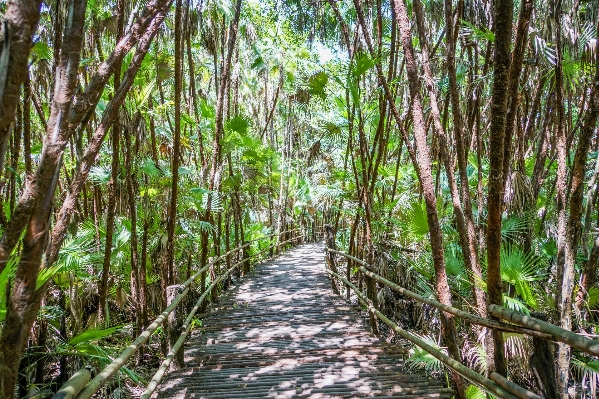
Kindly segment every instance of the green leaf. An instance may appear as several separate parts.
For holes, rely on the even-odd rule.
[[[544,254],[549,257],[553,257],[557,255],[557,246],[556,242],[552,239],[550,239],[541,246],[541,249]]]
[[[265,64],[264,60],[262,56],[258,56],[251,65],[250,68],[253,69],[258,69],[262,68]]]
[[[155,164],[154,161],[149,158],[146,158],[143,162],[140,169],[141,169],[143,173],[150,177],[159,177],[164,175],[163,171],[158,168]]]
[[[324,100],[326,98],[326,94],[325,89],[328,82],[329,78],[326,72],[322,71],[317,73],[316,73],[309,77],[307,84],[308,88],[308,92],[312,95],[320,97]]]
[[[182,166],[178,168],[178,172],[180,176],[190,175],[194,173],[194,170]]]
[[[360,51],[356,55],[354,60],[351,66],[351,73],[354,77],[358,78],[367,72],[374,67],[378,63],[370,55],[369,53]]]
[[[474,385],[469,385],[465,392],[466,398],[467,399],[486,399],[486,395],[484,391],[481,390],[481,389]]]
[[[90,329],[86,330],[80,334],[73,337],[68,341],[69,345],[75,346],[79,344],[86,343],[94,342],[111,335],[120,330],[124,327],[124,325],[120,325],[104,329]]]
[[[31,51],[36,57],[39,60],[48,60],[52,59],[52,53],[49,46],[46,42],[41,41],[37,41],[34,45]]]
[[[225,125],[226,130],[238,133],[241,135],[246,135],[248,131],[249,125],[249,120],[243,116],[237,115],[227,121]]]
[[[209,104],[207,100],[205,99],[201,99],[200,103],[201,113],[202,117],[210,119],[213,119],[215,116],[215,109],[213,105]]]

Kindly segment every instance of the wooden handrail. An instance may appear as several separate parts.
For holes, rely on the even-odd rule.
[[[529,335],[550,340],[554,337],[548,334],[510,324],[488,319],[441,303],[433,299],[427,298],[400,286],[369,270],[363,266],[366,263],[350,255],[347,255],[340,251],[334,250],[327,248],[329,252],[345,256],[361,264],[359,268],[362,272],[368,276],[373,278],[381,283],[398,292],[419,302],[424,303],[443,311],[457,316],[478,325],[503,331]]]
[[[510,324],[484,318],[440,303],[434,300],[426,298],[393,283],[367,269],[368,264],[360,259],[336,250],[326,248],[327,251],[346,257],[360,264],[360,270],[367,275],[387,286],[417,301],[428,304],[438,309],[458,316],[475,324],[504,331],[528,335],[551,341],[561,342],[586,353],[599,356],[599,340],[594,340],[525,314],[496,305],[489,305],[488,310],[495,317],[515,323]]]
[[[552,340],[564,343],[583,352],[599,356],[599,340],[593,340],[581,335],[528,315],[496,305],[491,304],[488,308],[489,312],[494,316],[514,323],[525,327],[529,329],[542,332],[550,336]]]
[[[140,397],[140,399],[148,399],[160,382],[171,363],[173,358],[185,341],[191,327],[193,318],[201,306],[202,302],[215,286],[236,269],[241,264],[248,259],[243,259],[243,260],[230,267],[226,272],[217,277],[207,288],[198,299],[196,303],[186,318],[182,327],[183,331],[178,339],[155,374],[144,392]]]
[[[507,390],[510,396],[499,396],[504,398],[515,397],[522,399],[543,399],[536,394],[510,381],[496,373],[491,373],[491,380],[469,369],[465,366],[430,346],[423,341],[404,330],[390,320],[370,303],[366,297],[347,279],[332,271],[327,269],[328,274],[337,278],[353,290],[361,301],[368,307],[369,312],[376,314],[378,318],[403,337],[414,343],[457,372],[465,378],[475,383],[492,394],[498,395],[497,388]],[[549,333],[550,329],[537,328],[538,325],[548,325],[559,328],[548,323],[532,318],[538,323],[527,323],[517,318],[526,328],[516,326],[484,318],[441,303],[437,301],[422,296],[400,286],[367,269],[368,263],[343,252],[326,247],[326,251],[343,256],[359,264],[359,269],[365,274],[394,290],[419,302],[427,304],[445,312],[450,313],[476,324],[495,329],[529,335],[548,340],[557,340],[554,334]],[[492,313],[499,318],[493,311],[500,313],[501,307],[494,305]],[[442,359],[441,354],[452,360],[449,363]],[[416,340],[422,341],[427,347],[418,344]],[[577,336],[590,342],[588,338]],[[594,347],[581,345],[588,349]],[[470,374],[465,370],[468,370],[476,375]],[[508,315],[504,315],[505,320]],[[474,380],[471,378],[479,378]]]
[[[197,279],[203,272],[207,271],[210,267],[223,260],[229,255],[246,247],[259,240],[276,235],[299,230],[293,229],[285,232],[275,233],[252,240],[215,258],[199,270],[181,285],[181,293],[175,297],[169,306],[126,348],[108,365],[90,381],[76,397],[76,399],[89,399],[115,374],[124,366],[131,357],[150,337],[189,292],[191,283]],[[249,256],[228,269],[227,273],[249,259],[256,254]],[[204,296],[211,291],[212,283],[209,288],[205,289],[202,295]],[[217,282],[216,278],[213,283]]]
[[[391,328],[403,338],[408,340],[421,348],[433,356],[442,363],[490,394],[498,396],[505,399],[522,399],[520,398],[491,380],[476,372],[470,369],[458,361],[452,358],[430,345],[420,338],[408,332],[389,319],[381,312],[376,308],[371,305],[367,297],[359,291],[357,287],[348,280],[337,273],[327,269],[327,273],[343,282],[347,286],[352,289],[357,296],[361,303],[367,307],[369,312],[375,313],[377,317]],[[533,396],[527,398],[541,399],[537,394]]]

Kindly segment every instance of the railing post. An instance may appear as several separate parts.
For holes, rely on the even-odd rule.
[[[251,262],[248,255],[247,249],[248,248],[244,246],[244,247],[242,250],[242,256],[244,260],[243,264],[244,274],[246,274],[250,272],[251,266]],[[242,243],[245,244],[245,242]]]
[[[327,223],[324,227],[325,231],[326,243],[327,247],[331,249],[336,249],[335,242],[334,234],[332,226]],[[335,262],[335,254],[331,252],[327,252],[327,262],[330,270],[337,274],[337,268]],[[331,276],[332,291],[336,294],[340,294],[334,277]]]
[[[558,398],[555,376],[555,365],[553,353],[551,345],[548,341],[537,337],[533,337],[533,354],[530,359],[530,365],[538,387],[539,387],[541,395],[546,398]],[[531,313],[531,316],[543,321],[547,321],[546,315],[542,313]]]
[[[168,315],[168,331],[169,351],[173,347],[181,334],[182,330],[182,318],[181,311],[175,309]],[[182,285],[172,285],[167,287],[167,306],[171,304],[176,297],[182,292]],[[174,370],[184,367],[184,352],[182,347],[175,355],[173,364],[171,362],[171,369]]]
[[[371,276],[365,275],[364,277],[366,285],[367,296],[371,303],[373,307],[378,308],[377,286],[377,282]],[[368,266],[366,268],[372,272],[376,272],[373,270],[374,258],[374,249],[371,247],[367,249],[367,262]],[[370,314],[370,321],[372,333],[378,336],[379,332],[377,321],[375,313],[371,311]]]

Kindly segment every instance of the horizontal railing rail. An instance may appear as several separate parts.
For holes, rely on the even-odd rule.
[[[198,279],[200,275],[222,261],[226,261],[228,257],[247,248],[257,242],[274,237],[279,237],[283,235],[301,231],[301,227],[285,231],[262,236],[246,242],[242,245],[214,258],[198,270],[179,287],[180,292],[165,309],[161,314],[157,316],[149,326],[109,364],[84,386],[78,392],[70,388],[67,395],[61,394],[61,398],[89,399],[106,384],[111,377],[115,375],[148,340],[164,322],[169,315],[173,312],[190,291],[192,283]],[[195,305],[187,315],[182,327],[182,333],[169,352],[148,386],[142,397],[147,398],[155,390],[175,355],[184,343],[191,327],[193,318],[207,297],[217,286],[221,282],[244,263],[274,248],[280,249],[284,245],[304,238],[304,234],[299,234],[288,240],[276,243],[277,239],[265,250],[259,251],[240,260],[215,278],[203,291]],[[74,382],[70,380],[64,385],[70,387]],[[72,378],[82,379],[77,372]],[[84,385],[79,383],[76,385]]]
[[[360,272],[399,293],[416,301],[433,307],[461,318],[473,324],[502,331],[527,335],[545,340],[561,342],[586,353],[599,356],[599,340],[593,340],[530,316],[495,305],[490,305],[488,309],[491,314],[499,319],[505,320],[515,324],[507,323],[478,316],[420,295],[396,284],[375,273],[368,269],[370,265],[362,260],[346,253],[325,246],[327,252],[345,257],[357,265]],[[328,265],[327,272],[330,276],[342,282],[354,292],[358,298],[369,310],[401,336],[425,350],[444,364],[484,390],[502,398],[542,398],[536,394],[508,380],[504,377],[494,372],[489,375],[490,379],[485,377],[427,344],[418,337],[406,331],[390,320],[378,309],[374,307],[369,299],[361,292],[346,278],[331,270]]]
[[[418,346],[433,356],[445,365],[487,392],[505,399],[518,399],[518,396],[516,396],[491,380],[476,372],[430,345],[420,338],[408,332],[400,327],[388,318],[378,309],[373,306],[365,295],[351,282],[337,273],[327,269],[327,271],[332,277],[336,278],[350,288],[356,295],[361,303],[367,307],[368,311],[373,313],[399,335]],[[529,398],[542,399],[537,396],[529,396]]]

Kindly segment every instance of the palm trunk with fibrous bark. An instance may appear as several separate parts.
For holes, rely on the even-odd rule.
[[[439,148],[444,165],[450,189],[456,222],[457,229],[460,236],[460,242],[466,268],[471,271],[471,284],[476,307],[481,316],[486,316],[486,301],[484,293],[477,281],[482,281],[482,273],[479,262],[477,243],[472,214],[472,207],[462,206],[462,200],[470,204],[470,197],[469,192],[467,198],[461,197],[456,180],[452,159],[449,152],[449,144],[441,120],[437,97],[433,84],[433,76],[430,68],[427,38],[425,31],[422,5],[419,0],[415,0],[413,5],[422,51],[422,60],[427,90],[429,95],[432,119],[435,132],[440,141]],[[470,215],[468,219],[465,215],[467,211]],[[459,113],[455,118],[460,118]]]
[[[440,302],[452,306],[451,294],[447,279],[442,234],[437,209],[437,203],[432,172],[430,155],[420,91],[419,74],[415,59],[409,20],[406,6],[403,0],[394,0],[393,5],[395,12],[401,40],[403,47],[409,84],[409,90],[412,104],[411,109],[416,150],[418,175],[426,207],[433,260],[435,271],[437,294]],[[443,344],[447,346],[450,356],[459,361],[461,358],[458,347],[458,339],[454,320],[452,315],[441,312],[441,331]],[[455,384],[458,397],[463,398],[465,394],[465,381],[456,373],[451,373]]]
[[[561,282],[558,278],[558,289],[562,289],[558,294],[558,309],[560,313],[560,319],[561,327],[567,330],[572,330],[572,306],[576,258],[582,230],[581,220],[583,209],[584,184],[587,158],[591,143],[595,133],[597,121],[599,117],[599,69],[597,69],[592,83],[588,109],[583,118],[583,123],[573,164],[569,192],[569,215],[566,227],[565,236],[561,238],[565,241],[563,270]],[[558,344],[558,391],[562,398],[566,399],[569,395],[567,391],[568,385],[571,349],[568,345]],[[561,83],[558,80],[558,74],[556,69],[556,85]],[[599,66],[598,61],[595,66]],[[560,266],[558,262],[558,271]],[[583,273],[583,282],[585,278]]]

